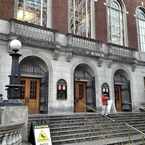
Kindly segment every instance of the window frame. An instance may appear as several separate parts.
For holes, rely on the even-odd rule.
[[[128,36],[127,21],[127,17],[128,11],[127,13],[126,8],[124,2],[119,0],[105,0],[107,1],[105,5],[106,5],[107,13],[107,38],[109,43],[113,43],[117,45],[128,46]],[[110,6],[112,5],[110,4],[114,2],[117,3],[120,7],[121,8],[117,10],[121,13],[122,17],[122,18],[121,22],[123,23],[120,23],[121,28],[120,28],[122,32],[122,36],[120,37],[123,37],[119,40],[122,40],[122,43],[115,43],[115,42],[110,39],[112,39],[111,36],[111,27],[110,29],[111,25],[111,21],[110,17],[111,17],[110,13],[111,9],[114,9]]]
[[[50,12],[47,12],[51,10],[48,10],[48,6],[52,4],[48,4],[52,2],[48,2],[52,0],[46,0],[47,1],[46,12],[46,23],[45,21],[46,25],[43,25],[43,15],[42,17],[43,13],[43,9],[41,9],[40,17],[39,21],[40,20],[39,24],[38,24],[24,20],[19,20],[22,21],[34,24],[41,26],[48,27],[48,24],[50,28],[51,26],[51,22],[48,23],[48,18],[49,20],[48,15],[49,17],[48,13]],[[19,0],[14,0],[14,18],[18,20],[20,19],[17,19],[17,18],[18,4]],[[25,0],[22,1],[24,1],[23,12],[24,14],[25,6]],[[44,0],[41,0],[41,2],[44,1]]]
[[[78,34],[75,33],[73,29],[73,33],[71,30],[71,25],[69,24],[71,24],[70,20],[71,22],[71,2],[73,1],[73,2],[77,0],[73,0],[72,1],[69,0],[68,3],[68,32],[74,34],[74,35],[78,35],[84,37],[93,38],[94,40],[96,36],[95,21],[95,1],[94,0],[90,0],[90,28],[91,26],[90,31],[90,36],[89,37],[87,36],[82,35]],[[74,10],[72,13],[74,14]],[[72,8],[75,9],[75,8],[76,7]],[[85,1],[83,0],[81,0],[83,1]],[[74,19],[73,21],[75,21]],[[85,0],[86,1],[88,0]]]
[[[141,35],[140,31],[141,33],[140,24],[139,25],[140,21],[143,22],[143,20],[145,25],[145,9],[142,7],[137,7],[136,10],[136,15],[135,13],[136,19],[137,32],[137,36],[139,49],[141,52],[145,52],[145,40],[144,43],[144,48],[142,48]],[[144,19],[140,18],[140,15],[139,17],[137,12],[138,10],[142,11],[143,14],[144,12]],[[144,26],[144,28],[145,28],[145,27]]]
[[[59,79],[56,84],[57,96],[57,98],[55,99],[60,100],[67,100],[67,84],[66,80],[62,79]],[[60,86],[60,90],[59,88]],[[66,88],[63,88],[64,87]]]

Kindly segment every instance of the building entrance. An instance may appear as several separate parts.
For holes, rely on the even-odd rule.
[[[81,64],[77,66],[74,73],[74,112],[91,112],[96,109],[96,105],[95,88],[95,79],[94,74],[91,68],[86,64]]]
[[[130,80],[129,82],[127,74],[126,72],[122,70],[118,70],[115,74],[114,79],[114,83],[115,99],[115,103],[116,109],[118,112],[131,111],[132,111],[131,97],[130,88]]]
[[[30,56],[23,59],[20,64],[21,78],[21,84],[23,84],[23,87],[21,93],[21,98],[25,105],[27,105],[29,110],[29,113],[47,113],[48,111],[48,72],[46,64],[39,58],[34,56]]]
[[[21,100],[22,100],[24,104],[28,106],[28,109],[29,113],[39,113],[39,109],[40,105],[39,107],[40,102],[39,104],[40,100],[40,79],[30,78],[21,78],[21,84],[23,84],[23,87],[21,93]]]

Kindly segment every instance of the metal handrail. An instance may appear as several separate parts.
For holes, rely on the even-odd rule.
[[[142,137],[145,137],[145,133],[144,133],[131,125],[130,125],[126,122],[118,122],[118,126],[119,125],[123,123],[128,127],[138,132],[140,134],[144,136]],[[81,104],[82,104],[93,111],[93,112],[97,112],[97,110],[88,105],[86,105],[86,104],[81,102]],[[117,122],[117,121],[113,119],[106,115],[103,115],[106,119],[111,120],[113,122]]]
[[[144,133],[136,128],[132,126],[125,122],[125,125],[133,129],[134,130],[135,130],[139,133],[143,135],[145,138],[145,133]]]

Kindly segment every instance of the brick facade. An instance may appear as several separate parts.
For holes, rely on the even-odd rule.
[[[61,32],[66,33],[68,32],[68,0],[52,0],[52,24],[53,28]]]
[[[107,26],[106,28],[107,24],[107,17],[106,13],[107,15],[106,6],[104,5],[105,1],[106,0],[101,0],[95,3],[95,20],[96,24],[95,22],[96,28],[96,39],[101,41],[106,42],[107,40]]]
[[[136,19],[135,15],[135,11],[138,6],[144,6],[145,4],[145,0],[124,0],[127,12],[127,21],[128,39],[128,47],[134,48],[138,48],[137,32]],[[63,33],[67,33],[68,31],[68,0],[52,0],[52,28],[57,30]],[[105,4],[106,2],[106,0],[97,0],[99,1],[95,2],[95,27],[96,33],[95,31],[96,37],[96,39],[105,42],[107,42],[107,8]],[[14,0],[0,0],[0,19],[7,19],[7,20],[14,17]]]
[[[4,19],[8,20],[14,17],[14,0],[0,0],[0,19]]]
[[[142,6],[142,3],[141,5],[142,0],[124,0],[125,5],[128,12],[127,17],[127,21],[128,37],[128,46],[134,48],[138,48],[137,32],[136,20],[135,13],[136,9],[138,6]],[[145,0],[144,0],[144,4],[145,2]]]

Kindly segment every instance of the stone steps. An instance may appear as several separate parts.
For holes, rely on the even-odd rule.
[[[75,145],[88,143],[87,145],[91,142],[92,143],[96,142],[97,145],[102,145],[106,143],[108,144],[106,145],[127,145],[129,142],[129,137],[131,137],[132,143],[138,145],[143,142],[141,141],[142,137],[137,131],[130,128],[125,125],[124,121],[119,121],[124,119],[123,118],[125,115],[125,120],[127,120],[127,114],[118,114],[118,116],[114,115],[115,114],[110,114],[111,120],[107,117],[100,115],[102,114],[90,113],[79,113],[81,114],[59,115],[54,116],[56,115],[51,116],[47,115],[37,115],[29,116],[29,119],[28,128],[30,128],[32,122],[34,122],[40,124],[48,124],[50,128],[51,136],[53,145],[67,145],[75,144]],[[141,119],[141,115],[138,114],[133,116],[134,115],[129,113],[130,117],[132,115],[132,123],[134,123],[135,125],[135,121],[138,120],[138,122],[140,117]],[[137,123],[136,124],[141,130],[145,129],[144,127],[142,127],[144,121],[142,118],[141,122]],[[118,120],[113,122],[111,119],[112,119]],[[120,144],[123,142],[125,144]]]

